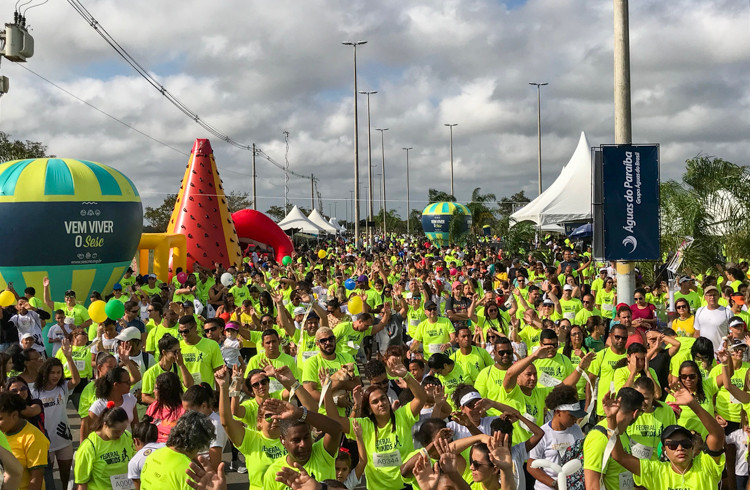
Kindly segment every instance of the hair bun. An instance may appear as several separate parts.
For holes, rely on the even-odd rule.
[[[113,401],[108,401],[106,407],[107,409],[111,409],[115,407],[115,402]]]

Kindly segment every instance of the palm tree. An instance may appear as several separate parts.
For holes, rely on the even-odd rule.
[[[488,225],[494,228],[497,222],[497,218],[494,211],[488,205],[493,205],[498,201],[494,193],[485,194],[480,194],[481,188],[477,186],[472,193],[471,202],[467,204],[467,208],[471,211],[472,217],[472,232],[477,235],[483,234],[483,226]]]

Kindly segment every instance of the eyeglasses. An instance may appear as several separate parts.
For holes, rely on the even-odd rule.
[[[178,333],[182,335],[186,335],[190,333],[191,329],[187,329],[185,330],[178,330]]]
[[[697,378],[697,374],[693,373],[689,374],[680,374],[680,379],[683,380],[696,380]]]
[[[589,304],[592,302],[589,300],[583,300],[582,303],[585,304]]]
[[[217,327],[208,327],[203,329],[204,333],[210,333],[215,331],[219,328]]]
[[[150,312],[152,312],[157,311],[152,308],[150,308],[145,311]]]
[[[688,307],[688,305],[679,305],[674,308],[678,309],[687,309]]]
[[[336,338],[335,336],[330,336],[328,337],[319,339],[318,342],[322,344],[324,343],[335,342]]]
[[[619,340],[627,340],[627,336],[613,335],[614,339]]]
[[[664,442],[664,446],[671,450],[675,450],[679,447],[681,447],[688,450],[693,448],[693,442],[688,439],[683,439],[685,440],[669,441]]]
[[[490,466],[490,464],[488,463],[481,463],[475,460],[471,459],[470,460],[470,466],[472,466],[476,468],[483,466]]]
[[[266,386],[269,384],[269,380],[268,378],[264,378],[259,381],[251,384],[251,387],[256,389],[261,387],[262,386]]]
[[[504,350],[500,351],[496,351],[498,352],[496,354],[501,357],[504,356],[509,356],[513,354],[513,351],[511,350]]]

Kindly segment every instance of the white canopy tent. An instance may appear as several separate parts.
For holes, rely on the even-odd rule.
[[[308,217],[309,220],[319,227],[324,231],[329,234],[338,234],[338,229],[333,226],[329,223],[324,218],[317,209],[313,209],[313,210]]]
[[[341,233],[345,232],[346,230],[343,226],[339,224],[336,217],[331,217],[329,221],[329,223],[333,226]]]
[[[562,231],[562,223],[571,221],[588,220],[592,219],[592,182],[591,147],[584,132],[582,131],[577,147],[569,161],[562,169],[556,180],[538,197],[511,215],[511,225],[523,221],[532,221],[546,231]]]
[[[278,225],[282,230],[287,231],[293,229],[297,229],[304,233],[312,235],[318,235],[326,232],[322,228],[311,221],[301,212],[297,206],[294,206],[284,219],[279,222]]]

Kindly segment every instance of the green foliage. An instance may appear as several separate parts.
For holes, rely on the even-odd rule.
[[[144,228],[144,232],[161,233],[166,232],[177,198],[177,194],[168,194],[160,206],[155,208],[151,207],[146,207],[144,214],[144,218],[148,223]]]
[[[530,201],[529,197],[526,196],[524,191],[522,190],[508,197],[502,197],[498,205],[500,216],[509,217],[512,213]]]
[[[242,193],[233,191],[226,195],[227,206],[231,214],[242,209],[251,208],[251,203],[248,193]]]
[[[488,224],[491,228],[495,228],[497,223],[496,211],[489,206],[493,204],[497,201],[495,194],[480,194],[481,188],[478,187],[473,190],[471,200],[467,207],[472,212],[472,223],[471,232],[475,235],[482,235],[484,226]]]
[[[35,158],[54,158],[54,155],[46,155],[47,150],[47,146],[41,142],[14,140],[11,139],[10,135],[4,132],[0,131],[0,163],[15,160]]]
[[[430,188],[428,191],[428,196],[429,204],[446,201],[451,202],[456,202],[456,198],[452,195],[445,192]]]

